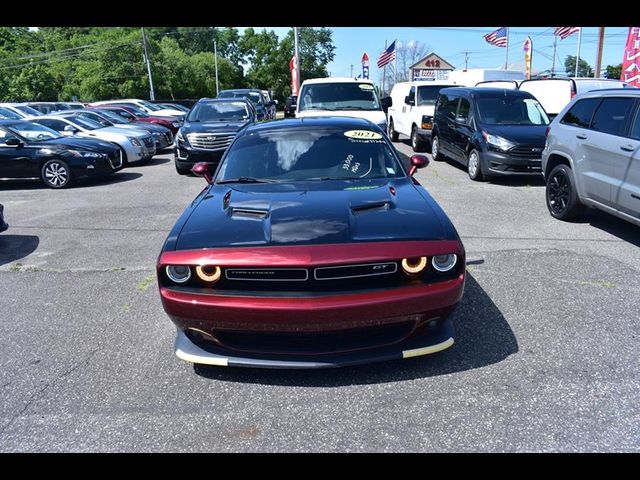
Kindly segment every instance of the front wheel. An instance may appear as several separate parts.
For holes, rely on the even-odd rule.
[[[475,181],[480,181],[483,179],[483,175],[481,163],[479,154],[477,150],[472,149],[468,156],[468,161],[467,166],[468,174],[471,179]]]
[[[433,160],[439,161],[443,161],[445,159],[444,155],[440,152],[439,145],[439,140],[438,136],[433,136],[431,143],[431,152]]]
[[[65,188],[71,185],[72,181],[72,173],[70,167],[65,161],[57,159],[47,161],[42,167],[41,172],[41,178],[46,185],[50,188],[57,189]]]
[[[392,142],[397,142],[399,139],[399,133],[394,130],[394,126],[393,119],[390,119],[389,122],[388,131],[388,135]]]
[[[575,220],[582,215],[584,208],[578,197],[571,169],[567,165],[561,164],[555,167],[549,175],[546,184],[546,204],[551,215],[555,218],[565,221]]]
[[[424,149],[424,143],[419,137],[417,131],[417,127],[414,126],[411,133],[411,145],[414,152],[419,153],[417,152],[422,152]]]

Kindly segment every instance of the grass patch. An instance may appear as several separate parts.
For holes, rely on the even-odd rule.
[[[155,274],[151,274],[146,276],[143,280],[138,283],[137,288],[140,292],[145,292],[149,287],[155,280],[156,277]]]
[[[12,264],[9,269],[10,271],[15,272],[20,271],[23,265],[23,264],[19,262],[15,262],[17,263]]]

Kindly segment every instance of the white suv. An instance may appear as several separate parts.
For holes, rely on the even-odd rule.
[[[396,83],[392,89],[391,94],[392,103],[388,110],[388,128],[389,138],[393,141],[398,141],[400,133],[410,137],[412,147],[415,152],[423,151],[426,145],[430,145],[435,105],[439,92],[442,88],[458,86],[450,81],[417,81]]]
[[[542,170],[546,180],[546,202],[552,216],[562,220],[571,220],[579,217],[585,206],[598,208],[640,226],[640,89],[624,88],[620,89],[598,90],[578,95],[558,115],[549,126],[546,143],[542,156]]]
[[[372,81],[364,79],[342,78],[330,77],[305,80],[301,86],[297,102],[296,118],[324,116],[346,116],[366,119],[379,126],[386,133],[386,118],[382,103],[379,99]]]

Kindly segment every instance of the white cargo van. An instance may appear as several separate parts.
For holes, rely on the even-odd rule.
[[[346,116],[366,119],[374,123],[386,132],[386,116],[372,81],[364,79],[344,78],[331,77],[305,80],[301,86],[297,105],[296,118],[301,118],[319,116]]]
[[[417,81],[396,83],[392,89],[391,94],[392,103],[387,112],[388,120],[388,130],[389,138],[393,141],[398,141],[400,133],[410,137],[412,147],[415,152],[421,151],[430,144],[433,119],[435,105],[440,89],[455,86],[449,81]]]
[[[468,69],[464,70],[455,70],[450,72],[448,79],[452,84],[469,87],[475,87],[479,82],[504,80],[513,81],[520,81],[526,78],[525,73],[521,71],[513,70],[485,69]]]
[[[555,77],[557,78],[524,80],[521,84],[518,89],[531,93],[543,107],[551,119],[555,117],[571,100],[575,95],[594,90],[627,87],[626,83],[619,80],[598,78]]]

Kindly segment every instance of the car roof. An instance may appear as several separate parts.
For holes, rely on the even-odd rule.
[[[596,89],[581,93],[579,98],[585,98],[602,97],[609,96],[616,97],[625,96],[636,97],[640,97],[640,89],[633,87],[626,87],[624,88]]]
[[[0,120],[0,126],[6,126],[18,124],[23,123],[28,124],[32,123],[26,120],[8,119],[2,119],[4,120]]]
[[[252,92],[261,93],[263,92],[259,89],[252,89],[247,88],[243,89],[228,89],[220,91],[219,93],[228,92],[232,92],[245,93]]]
[[[368,79],[355,78],[347,77],[327,77],[323,78],[318,78],[305,80],[302,84],[311,84],[334,83],[368,83],[373,85],[372,81]]]
[[[323,127],[350,128],[356,129],[360,128],[365,129],[378,128],[371,122],[363,118],[331,116],[323,117],[308,117],[302,118],[282,119],[275,121],[262,122],[249,125],[246,130],[246,133],[257,131],[274,131],[293,128],[308,129]]]
[[[494,97],[501,94],[505,95],[526,97],[531,99],[532,95],[528,92],[514,89],[496,88],[470,87],[451,87],[440,90],[440,93],[454,93],[471,96],[475,98],[478,97]]]
[[[250,103],[250,99],[249,101],[246,97],[235,98],[231,97],[227,97],[223,98],[203,98],[199,99],[197,103],[218,103],[225,102],[223,103],[235,102]]]

